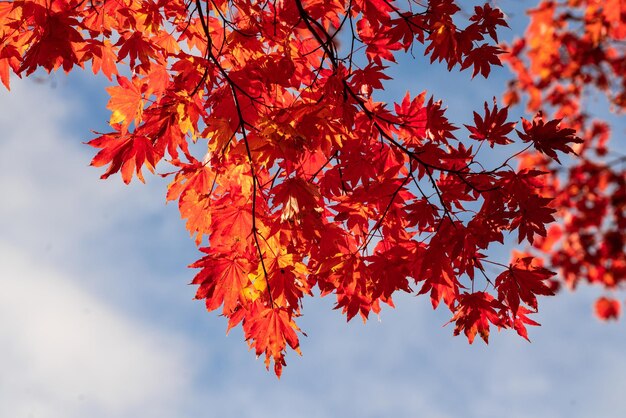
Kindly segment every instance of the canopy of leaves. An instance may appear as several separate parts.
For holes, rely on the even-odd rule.
[[[280,376],[288,347],[299,353],[297,318],[302,314],[302,300],[316,289],[323,295],[332,294],[348,319],[380,312],[381,304],[392,305],[396,291],[428,294],[434,307],[444,304],[451,312],[455,335],[463,332],[471,343],[477,333],[487,342],[491,326],[513,329],[527,339],[526,325],[539,325],[526,316],[538,310],[537,295],[553,295],[552,273],[529,255],[515,258],[509,267],[490,260],[487,251],[509,233],[552,254],[552,262],[573,285],[583,277],[615,286],[626,277],[623,238],[626,192],[624,174],[589,158],[575,161],[565,186],[559,185],[553,164],[565,155],[606,154],[607,126],[586,118],[579,105],[583,87],[592,84],[608,94],[616,107],[625,106],[624,13],[618,0],[603,8],[598,1],[572,1],[571,7],[582,12],[583,34],[570,32],[566,24],[575,18],[557,10],[565,6],[546,1],[533,11],[526,39],[508,47],[498,45],[497,29],[508,26],[502,11],[485,2],[469,8],[452,0],[409,1],[375,0],[98,0],[20,0],[0,3],[0,80],[9,89],[10,73],[25,77],[39,68],[49,71],[88,67],[115,83],[108,89],[111,130],[88,142],[98,150],[91,165],[105,168],[103,179],[119,171],[126,184],[166,160],[174,169],[166,199],[177,200],[187,228],[204,255],[190,266],[199,270],[192,283],[198,286],[196,297],[228,318],[228,329],[241,324],[248,344]],[[465,133],[447,118],[445,104],[426,93],[408,94],[393,104],[375,100],[398,53],[421,49],[430,62],[441,61],[449,68],[485,77],[505,59],[518,76],[506,96],[507,105],[515,103],[524,92],[530,95],[528,107],[537,116],[530,122],[523,118],[518,137],[529,144],[518,169],[509,164],[510,158],[485,167],[476,157],[484,142],[496,149],[517,141],[511,135],[517,123],[508,120],[508,108],[485,104]],[[556,214],[565,219],[563,239],[547,227]],[[188,145],[200,141],[205,145],[204,156],[193,156]],[[616,317],[620,309],[603,303],[600,316]],[[501,270],[494,280],[485,266]],[[606,226],[608,216],[615,216],[616,226]],[[544,120],[541,112],[554,114],[554,120]],[[550,249],[560,239],[564,241],[559,250]],[[584,187],[585,204],[578,196]]]

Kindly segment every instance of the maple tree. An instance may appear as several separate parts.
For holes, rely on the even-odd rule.
[[[98,149],[91,165],[105,168],[103,179],[119,172],[126,184],[164,160],[172,166],[166,200],[178,202],[180,213],[203,256],[194,263],[196,298],[228,318],[228,329],[241,325],[248,344],[280,376],[288,346],[299,353],[298,319],[304,296],[333,294],[347,319],[380,312],[381,303],[393,306],[393,294],[399,291],[429,295],[434,309],[442,302],[451,311],[455,334],[464,333],[471,344],[477,334],[487,343],[491,327],[511,328],[527,339],[526,325],[539,325],[527,316],[538,311],[537,295],[553,295],[560,277],[572,287],[582,280],[616,290],[626,279],[625,237],[626,183],[621,156],[615,159],[607,145],[610,126],[589,116],[581,102],[589,87],[606,94],[616,111],[626,107],[626,11],[619,0],[544,1],[530,11],[531,22],[524,37],[510,45],[498,44],[498,29],[508,26],[504,13],[489,2],[462,6],[453,0],[407,1],[377,0],[19,0],[0,3],[0,80],[9,89],[11,73],[27,77],[39,68],[50,71],[89,67],[115,84],[108,88],[111,132],[99,133],[88,144]],[[484,102],[464,134],[447,118],[444,104],[425,92],[407,95],[390,105],[377,99],[398,54],[415,50],[455,71],[469,70],[471,76],[489,77],[492,67],[507,63],[516,75],[504,97],[504,107]],[[535,248],[515,255],[508,266],[489,259],[488,249],[504,242],[506,232]],[[595,307],[599,317],[616,318],[620,312],[619,301],[604,296]],[[526,147],[489,166],[484,155],[514,143]],[[509,120],[509,107],[525,99],[530,119]],[[203,155],[194,155],[190,143],[204,143]]]

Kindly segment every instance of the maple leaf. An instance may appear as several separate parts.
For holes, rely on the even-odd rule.
[[[101,178],[106,179],[112,174],[121,171],[122,178],[125,184],[130,183],[134,170],[139,179],[143,182],[145,182],[141,169],[145,164],[152,173],[161,155],[154,147],[150,139],[141,135],[111,133],[109,134],[104,134],[86,143],[93,147],[102,149],[94,156],[91,162],[92,167],[100,167],[109,164],[108,168]]]
[[[495,286],[498,292],[498,300],[505,303],[509,307],[514,318],[516,318],[520,309],[520,301],[523,302],[535,311],[537,310],[537,295],[543,295],[547,296],[554,295],[554,293],[549,285],[549,279],[556,274],[544,268],[533,265],[533,257],[525,257],[520,259],[516,259],[507,270],[498,275],[495,281]]]
[[[533,119],[532,123],[524,118],[522,118],[523,133],[518,130],[516,130],[519,137],[525,142],[531,142],[536,149],[541,152],[552,158],[560,164],[556,151],[560,151],[567,154],[568,153],[576,154],[573,149],[568,145],[571,143],[581,143],[584,141],[575,135],[576,130],[568,128],[560,128],[561,119],[557,119],[544,123],[541,111]]]
[[[537,326],[541,325],[527,317],[528,314],[535,313],[528,309],[523,306],[520,306],[517,311],[513,319],[513,327],[519,335],[525,339],[530,342],[527,330],[525,325]]]
[[[444,249],[436,246],[431,246],[420,266],[420,270],[414,275],[424,281],[418,294],[425,294],[429,292],[433,308],[437,308],[442,299],[447,306],[451,307],[458,300],[460,284],[455,275],[452,265],[452,260],[444,253]]]
[[[474,69],[472,74],[472,78],[476,76],[479,72],[484,78],[488,78],[492,65],[501,66],[503,65],[497,55],[504,53],[505,51],[497,47],[487,44],[483,44],[478,47],[471,49],[464,58],[461,66],[461,70],[474,66]]]
[[[390,51],[401,49],[401,44],[398,42],[385,36],[381,36],[381,27],[372,27],[372,21],[365,18],[358,21],[356,26],[359,36],[367,46],[366,53],[370,61],[372,61],[378,65],[382,65],[382,59],[389,61],[395,62],[394,54]]]
[[[456,30],[456,26],[451,22],[438,22],[433,27],[427,40],[431,41],[425,50],[425,55],[430,54],[430,59],[431,63],[436,60],[440,62],[445,60],[448,64],[448,70],[450,70],[454,65],[460,61],[461,55],[457,47]]]
[[[116,86],[105,88],[111,97],[106,107],[113,112],[108,123],[112,125],[122,123],[122,131],[125,132],[130,124],[134,121],[136,125],[141,120],[144,106],[143,91],[145,85],[141,79],[137,77],[132,77],[132,82],[123,76],[117,76],[117,81],[120,86]]]
[[[199,285],[195,299],[206,299],[206,306],[209,311],[215,310],[223,305],[222,314],[229,315],[234,312],[239,303],[246,304],[243,289],[250,284],[248,273],[251,269],[250,254],[239,255],[236,251],[230,254],[218,253],[208,248],[201,248],[207,255],[189,266],[193,268],[200,268],[201,270],[193,279],[192,284]]]
[[[407,226],[417,226],[418,230],[423,231],[428,231],[434,227],[437,214],[439,210],[438,206],[434,205],[427,199],[418,199],[404,207],[404,211],[406,211],[405,219],[409,222]]]
[[[201,194],[210,192],[216,179],[216,175],[211,168],[210,163],[210,154],[209,153],[203,162],[199,161],[192,157],[191,163],[182,163],[178,161],[171,162],[181,169],[176,173],[174,178],[168,186],[166,197],[166,201],[171,201],[179,198],[191,190]],[[174,173],[166,173],[163,177],[173,174]]]
[[[336,259],[337,263],[325,278],[325,280],[333,289],[338,299],[333,309],[341,309],[349,321],[359,313],[364,322],[368,319],[370,311],[374,308],[376,303],[372,296],[373,287],[372,284],[371,270],[362,257],[352,256],[341,256]]]
[[[240,199],[229,202],[227,198],[224,202],[215,202],[213,213],[215,214],[213,224],[211,225],[215,238],[220,237],[229,243],[236,242],[246,243],[248,239],[252,234],[252,208],[251,204],[243,204]]]
[[[81,59],[84,61],[91,59],[92,63],[92,70],[94,74],[96,74],[101,71],[111,82],[113,75],[118,75],[117,67],[116,63],[117,59],[116,49],[112,44],[110,40],[106,39],[104,41],[94,40],[88,40],[81,52],[85,53]]]
[[[78,57],[76,53],[77,45],[84,41],[80,33],[76,29],[78,22],[73,18],[64,13],[51,13],[39,5],[33,5],[37,14],[44,14],[42,33],[31,45],[23,56],[22,64],[18,72],[24,71],[27,75],[31,74],[40,66],[49,72],[57,69],[62,66],[65,71],[69,72],[75,64],[79,63]]]
[[[428,116],[428,109],[424,106],[426,91],[411,99],[408,91],[401,104],[394,103],[395,112],[402,124],[402,128],[400,132],[409,134],[405,140],[407,144],[421,145],[423,139],[427,136]]]
[[[475,292],[473,293],[463,293],[459,295],[458,302],[453,316],[449,323],[455,322],[454,335],[459,335],[462,330],[466,336],[470,344],[472,344],[477,333],[487,344],[490,331],[490,323],[500,327],[506,326],[498,312],[505,307],[490,294],[485,292]]]
[[[182,219],[187,219],[186,228],[193,238],[195,234],[195,241],[196,245],[200,245],[202,241],[203,235],[209,235],[213,229],[211,224],[212,214],[212,202],[209,196],[203,193],[199,193],[194,189],[190,189],[189,191],[180,196],[179,205],[179,209]]]
[[[363,94],[367,95],[369,90],[384,89],[383,82],[392,78],[383,72],[387,67],[374,63],[369,63],[363,69],[355,69],[352,73],[351,81],[355,87],[358,86],[358,90]]]
[[[138,58],[141,64],[137,67],[147,73],[150,71],[152,63],[151,59],[158,61],[157,51],[155,47],[155,44],[147,40],[145,35],[140,31],[126,31],[120,38],[115,45],[120,47],[118,54],[118,61],[123,60],[127,55],[130,59],[130,68],[132,69],[136,68],[136,61]]]
[[[550,198],[546,198],[535,195],[529,195],[526,199],[518,201],[519,207],[519,211],[517,215],[512,221],[510,227],[512,229],[519,228],[518,235],[518,242],[522,242],[525,238],[532,244],[534,241],[534,235],[537,234],[544,237],[548,234],[544,225],[555,221],[553,215],[556,210],[547,206],[554,200]]]
[[[492,8],[489,3],[485,3],[483,7],[479,6],[475,6],[474,10],[474,14],[470,19],[471,21],[480,22],[481,29],[489,34],[494,41],[498,42],[498,40],[496,29],[499,26],[509,27],[508,23],[504,19],[504,15],[501,10]]]
[[[284,308],[278,308],[266,307],[255,301],[245,318],[243,326],[246,339],[251,347],[253,347],[257,356],[265,355],[265,362],[266,368],[269,368],[270,360],[273,360],[275,373],[280,378],[282,372],[282,368],[286,365],[284,358],[284,351],[287,345],[300,355],[299,342],[296,332],[300,330],[292,319],[292,315]]]
[[[601,297],[595,302],[595,306],[594,308],[596,316],[601,320],[605,321],[612,320],[617,320],[621,313],[621,305],[620,301],[612,298],[605,297]]]
[[[377,252],[368,258],[372,274],[373,282],[375,287],[372,295],[374,299],[379,299],[393,307],[392,295],[397,291],[411,292],[408,278],[410,275],[410,268],[406,262],[413,254],[410,249],[396,245],[391,246],[391,248],[385,248],[385,242],[381,241],[377,246]]]
[[[294,266],[283,266],[285,267],[273,270],[271,275],[268,279],[271,283],[272,298],[278,303],[286,306],[292,309],[296,309],[299,305],[304,293],[303,290],[308,288],[306,281],[302,273],[295,270]],[[301,263],[299,265],[304,267]]]
[[[308,269],[297,254],[290,253],[288,248],[280,243],[279,233],[265,240],[264,253],[264,263],[259,265],[256,272],[250,274],[250,278],[259,282],[260,287],[255,285],[259,290],[265,290],[266,284],[270,284],[272,297],[274,303],[280,306],[286,306],[293,310],[297,309],[304,294],[310,294],[310,289],[307,281]]]
[[[5,86],[10,91],[10,69],[17,73],[19,70],[21,55],[15,45],[7,44],[0,47],[0,80]]]
[[[499,110],[494,97],[494,102],[492,111],[488,107],[487,102],[484,103],[485,115],[483,119],[478,113],[473,112],[474,118],[474,126],[465,125],[471,134],[470,138],[480,141],[487,140],[492,148],[496,145],[504,145],[514,142],[506,137],[513,129],[516,123],[514,122],[506,122],[508,115],[508,107]]]
[[[299,222],[302,217],[320,211],[319,198],[321,197],[318,190],[311,184],[300,179],[286,179],[274,188],[274,201],[282,206],[280,221],[290,221]]]
[[[196,246],[201,244],[203,235],[207,235],[212,231],[211,224],[211,209],[212,202],[210,195],[216,179],[216,175],[213,171],[207,161],[203,163],[192,158],[192,160],[189,164],[185,164],[175,161],[171,163],[181,167],[175,176],[173,181],[168,185],[168,190],[166,196],[167,201],[179,199],[179,210],[182,218],[187,219],[186,228],[192,237],[195,235]]]

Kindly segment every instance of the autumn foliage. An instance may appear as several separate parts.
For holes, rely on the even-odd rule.
[[[626,221],[626,156],[618,144],[609,147],[610,125],[593,113],[600,100],[606,101],[613,112],[620,113],[626,109],[626,3],[620,0],[570,0],[565,2],[543,1],[528,11],[530,23],[524,38],[516,40],[509,48],[510,53],[502,56],[516,75],[504,96],[505,104],[512,105],[525,98],[528,112],[544,111],[574,130],[583,141],[571,146],[577,157],[564,166],[547,150],[524,154],[520,160],[520,168],[531,167],[547,173],[543,194],[554,199],[550,206],[556,209],[557,222],[549,227],[547,235],[534,243],[548,264],[559,271],[560,279],[572,289],[582,282],[598,285],[610,291],[622,288],[626,281],[626,254],[624,250]],[[620,300],[603,297],[596,303],[596,314],[602,319],[617,318],[620,310]]]
[[[512,328],[525,339],[538,305],[537,296],[554,294],[557,276],[573,287],[583,280],[616,290],[626,279],[626,260],[623,249],[626,224],[626,179],[620,161],[608,149],[609,125],[592,117],[582,102],[588,88],[604,93],[616,111],[626,107],[625,11],[620,0],[543,2],[530,11],[531,22],[524,37],[510,45],[499,44],[498,31],[508,26],[505,14],[491,3],[461,4],[452,0],[410,1],[374,0],[18,0],[0,3],[0,79],[8,89],[11,75],[28,76],[40,68],[49,71],[85,68],[109,78],[110,129],[88,142],[98,150],[91,164],[104,169],[103,179],[119,172],[125,184],[154,170],[164,159],[170,167],[158,171],[171,179],[166,200],[177,201],[187,228],[203,255],[194,263],[196,296],[228,319],[228,329],[241,325],[248,343],[280,376],[288,346],[299,354],[298,320],[304,296],[333,294],[337,307],[350,319],[381,312],[381,304],[393,305],[393,295],[399,291],[428,295],[434,308],[443,303],[450,311],[455,334],[465,333],[471,344],[477,333],[486,343],[491,329]],[[427,92],[408,92],[392,104],[378,99],[398,54],[410,52],[469,75],[489,77],[492,67],[507,63],[516,75],[500,106],[494,100],[479,104],[465,130],[447,118],[445,105]],[[508,266],[489,259],[489,252],[510,234],[533,250],[515,255]],[[619,302],[606,299],[595,306],[599,315],[611,319],[619,315]],[[530,114],[518,122],[509,118],[509,107],[523,100]],[[496,160],[509,147],[508,158]]]

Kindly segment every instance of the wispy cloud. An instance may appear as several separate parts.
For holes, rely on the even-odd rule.
[[[184,361],[192,353],[184,339],[147,325],[124,315],[76,285],[77,280],[71,280],[44,264],[38,263],[36,256],[20,252],[0,242],[2,289],[0,296],[0,361],[2,372],[0,379],[0,417],[82,418],[86,417],[131,417],[135,416],[170,417],[179,408],[188,391],[193,374]]]
[[[15,80],[12,93],[0,92],[0,125],[3,129],[0,144],[0,277],[0,416],[58,418],[89,417],[177,417],[190,393],[194,372],[187,359],[194,356],[193,347],[183,335],[163,326],[150,325],[139,311],[133,313],[120,295],[134,288],[137,296],[140,285],[151,279],[150,269],[133,260],[132,245],[142,241],[134,224],[145,225],[137,219],[154,217],[163,208],[162,197],[156,206],[149,193],[132,193],[132,189],[113,182],[100,182],[96,169],[86,169],[90,154],[70,124],[80,125],[81,105],[69,91],[51,90],[48,86]],[[153,230],[157,235],[166,233],[171,223]],[[143,292],[148,297],[155,297],[160,287],[155,283],[155,291]],[[129,231],[124,243],[118,241],[122,231]],[[112,270],[117,277],[107,282]],[[143,275],[131,276],[143,269]]]

